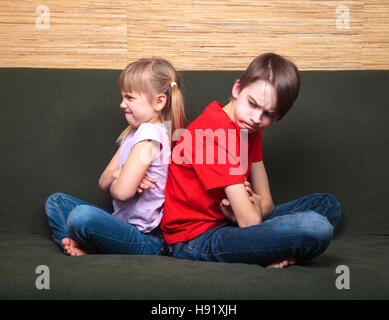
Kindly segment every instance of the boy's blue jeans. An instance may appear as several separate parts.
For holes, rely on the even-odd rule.
[[[333,232],[341,217],[341,207],[339,203],[332,195],[323,193],[316,193],[293,201],[275,206],[273,212],[263,220],[260,224],[244,228],[239,227],[231,222],[226,222],[188,241],[168,245],[168,254],[175,257],[187,259],[209,261],[250,263],[265,265],[288,258],[296,258],[297,262],[311,259],[319,255],[326,249],[333,237]]]
[[[125,254],[140,254],[151,255],[166,254],[166,245],[159,227],[148,233],[143,233],[137,229],[134,225],[127,223],[111,214],[110,212],[92,205],[86,202],[69,195],[62,193],[55,193],[48,198],[45,205],[49,225],[53,233],[55,242],[63,249],[61,242],[63,238],[72,238],[83,248],[90,251],[102,253]]]

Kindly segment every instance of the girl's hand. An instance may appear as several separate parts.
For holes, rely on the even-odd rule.
[[[112,174],[113,181],[114,180],[116,179],[119,178],[121,170],[121,168],[117,168],[119,169],[114,170]]]
[[[138,185],[137,193],[141,194],[143,191],[144,190],[151,189],[155,189],[156,187],[156,185],[155,185],[157,181],[155,178],[151,177],[145,176],[142,180],[139,186]]]

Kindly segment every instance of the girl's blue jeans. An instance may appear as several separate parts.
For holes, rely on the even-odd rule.
[[[109,211],[102,209],[69,195],[62,193],[55,193],[48,198],[45,205],[48,222],[54,236],[54,241],[63,249],[61,242],[63,238],[72,238],[84,249],[94,252],[118,254],[138,254],[153,255],[166,254],[166,245],[159,227],[148,233],[143,233],[134,226],[112,215]]]
[[[231,222],[226,222],[188,241],[168,245],[168,254],[174,257],[195,260],[226,262],[234,262],[258,264],[264,266],[274,262],[289,258],[295,258],[299,263],[318,256],[327,248],[333,237],[334,228],[338,225],[341,215],[341,207],[339,203],[332,195],[323,193],[315,193],[290,202],[275,206],[273,212],[263,220],[260,224],[244,228],[239,227]]]

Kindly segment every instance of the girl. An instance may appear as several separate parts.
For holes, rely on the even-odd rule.
[[[182,127],[185,118],[180,76],[167,60],[153,58],[140,60],[130,64],[122,71],[118,83],[123,100],[120,106],[129,125],[117,139],[120,147],[100,177],[99,186],[103,191],[109,191],[113,198],[113,214],[69,195],[61,193],[52,194],[46,202],[46,211],[55,242],[69,255],[76,256],[94,252],[126,254],[145,254],[156,255],[165,253],[165,245],[159,226],[163,212],[164,192],[168,171],[170,152],[170,142],[168,132],[162,121],[170,121],[172,130]],[[153,188],[150,188],[150,181],[154,181]],[[146,176],[153,176],[157,180],[152,180]]]
[[[283,118],[296,100],[300,86],[300,76],[297,68],[293,63],[275,53],[267,53],[256,58],[233,86],[230,102],[225,106],[215,101],[210,104],[197,119],[188,126],[186,134],[181,136],[179,141],[172,150],[172,159],[165,194],[166,198],[161,228],[168,247],[168,254],[175,257],[196,260],[251,263],[272,267],[281,268],[299,261],[311,259],[322,253],[329,244],[333,236],[333,231],[340,219],[341,209],[337,200],[331,194],[317,193],[274,207],[262,155],[261,132]],[[184,160],[179,157],[182,153],[187,154]],[[241,150],[237,157],[235,150]],[[209,151],[213,152],[211,156],[206,155]],[[194,143],[188,137],[194,139]]]

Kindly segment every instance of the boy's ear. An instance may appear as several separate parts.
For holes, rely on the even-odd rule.
[[[235,99],[237,99],[239,95],[240,91],[240,82],[238,78],[235,82],[235,83],[232,89],[232,97]]]
[[[167,98],[165,94],[159,94],[161,95],[157,95],[157,97],[155,99],[155,103],[154,107],[155,111],[161,112],[160,111],[165,107],[167,100]]]

